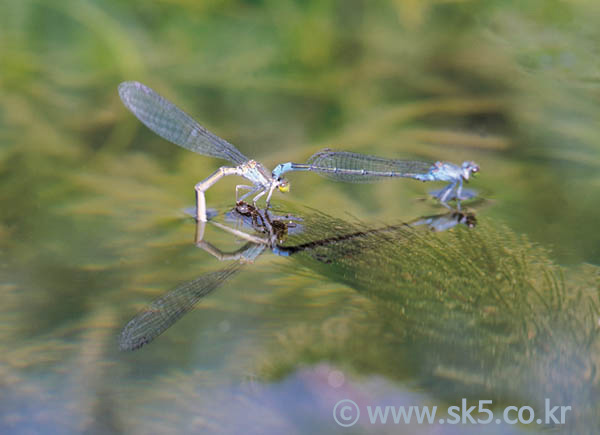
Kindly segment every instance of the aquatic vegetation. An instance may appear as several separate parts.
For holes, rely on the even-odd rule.
[[[600,268],[590,265],[565,269],[550,261],[548,251],[516,234],[505,225],[483,218],[475,229],[460,227],[445,233],[418,232],[400,225],[374,228],[361,222],[348,222],[316,213],[305,221],[306,232],[296,238],[311,238],[334,232],[339,241],[302,251],[295,259],[311,271],[317,271],[331,282],[343,283],[363,298],[355,299],[351,309],[345,306],[317,323],[299,321],[280,334],[271,354],[265,359],[262,374],[269,379],[280,379],[308,364],[327,361],[357,376],[380,375],[401,381],[408,377],[449,399],[468,396],[485,397],[491,394],[500,400],[535,404],[543,410],[543,398],[572,405],[577,411],[577,421],[572,420],[573,427],[585,428],[597,425],[598,381],[596,370],[600,356],[598,342]],[[346,239],[344,235],[361,234]]]

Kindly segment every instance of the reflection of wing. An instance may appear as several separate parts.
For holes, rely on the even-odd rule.
[[[180,318],[194,307],[199,300],[217,288],[230,276],[238,271],[242,265],[236,262],[221,270],[206,274],[171,291],[159,298],[129,321],[122,331],[119,338],[119,346],[121,350],[135,350],[150,342],[169,328]]]

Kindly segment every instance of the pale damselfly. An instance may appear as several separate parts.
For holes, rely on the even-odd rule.
[[[312,171],[334,180],[357,183],[365,183],[378,181],[382,179],[395,177],[410,178],[422,181],[444,181],[449,183],[446,187],[433,194],[444,205],[448,207],[447,201],[456,199],[460,208],[460,200],[471,199],[474,195],[471,191],[463,193],[463,181],[467,182],[471,177],[479,171],[479,167],[474,161],[466,161],[460,166],[447,162],[440,162],[430,163],[422,161],[400,160],[389,159],[375,156],[344,151],[336,151],[329,149],[324,149],[311,156],[307,163],[302,164],[289,162],[277,165],[273,171],[272,175],[275,180],[283,180],[282,176],[287,172],[294,171]]]

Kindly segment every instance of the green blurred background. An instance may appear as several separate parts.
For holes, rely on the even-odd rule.
[[[69,197],[89,191],[77,182],[95,172],[114,180],[114,164],[136,158],[157,166],[153,171],[176,173],[180,181],[171,178],[171,186],[153,186],[176,197],[175,204],[191,199],[193,184],[222,162],[197,157],[168,144],[148,131],[124,109],[115,91],[119,81],[138,80],[159,91],[211,129],[238,146],[245,153],[271,167],[282,161],[305,159],[322,146],[370,152],[389,157],[418,157],[458,162],[468,158],[480,163],[483,177],[476,183],[486,197],[499,202],[492,212],[516,229],[551,247],[562,262],[597,261],[600,257],[597,204],[599,155],[598,26],[600,7],[595,1],[388,1],[224,1],[74,2],[9,1],[2,6],[0,75],[2,119],[2,221],[7,225],[49,213]],[[364,200],[339,199],[338,206],[352,209],[355,215],[411,215],[406,192],[425,188],[409,183],[392,183],[363,189],[334,186],[310,176],[292,177],[292,198],[319,207],[341,191]],[[208,201],[227,196],[231,188],[219,185]],[[126,178],[148,184],[130,171]],[[60,197],[65,189],[80,190]]]
[[[163,349],[123,357],[113,347],[118,328],[144,303],[179,282],[220,266],[193,246],[193,230],[180,210],[193,203],[193,186],[225,162],[190,153],[157,137],[124,108],[116,92],[119,82],[136,79],[161,93],[210,129],[268,167],[284,161],[302,161],[324,146],[391,157],[479,162],[482,173],[470,184],[486,201],[478,216],[486,229],[499,228],[540,245],[541,252],[525,249],[528,262],[568,268],[567,286],[581,284],[596,298],[600,242],[600,134],[600,3],[594,0],[457,1],[447,0],[295,0],[30,1],[8,0],[0,4],[0,198],[1,336],[0,389],[6,391],[0,425],[8,431],[77,432],[87,427],[89,414],[111,424],[91,426],[91,432],[135,432],[136,420],[144,421],[145,408],[120,427],[102,397],[115,371],[136,386],[118,397],[119,404],[136,402],[146,380],[161,375],[161,392],[186,383],[208,385],[229,403],[229,380],[243,377],[262,352],[253,347],[306,319],[310,323],[337,316],[328,309],[346,303],[360,311],[348,283],[311,292],[314,281],[256,269],[232,288],[253,284],[243,300],[233,291],[207,301],[202,319],[185,320],[181,331],[213,330],[201,353],[180,337]],[[342,185],[311,174],[291,174],[291,193],[275,196],[273,203],[308,206],[339,218],[350,215],[367,222],[405,221],[442,211],[432,200],[422,201],[431,186],[406,179],[371,185]],[[231,207],[236,180],[224,180],[207,193],[208,207]],[[416,365],[389,367],[353,371],[418,382]],[[168,419],[194,413],[199,402],[159,420],[158,432],[170,432]],[[233,329],[235,338],[220,336],[225,316],[245,318]],[[293,419],[276,430],[314,427]],[[586,329],[587,351],[596,346],[594,329]],[[218,432],[206,416],[196,427]],[[94,410],[88,414],[73,411],[73,402]],[[279,368],[265,378],[279,378],[289,371]],[[289,313],[289,324],[281,325],[277,313]],[[307,363],[336,359],[309,355]],[[263,417],[276,420],[282,415],[265,405],[273,413]],[[295,377],[289,390],[300,396]],[[392,360],[385,354],[376,356],[380,362]],[[32,405],[31,395],[43,397]],[[349,362],[338,354],[339,365]],[[588,379],[595,392],[595,376]],[[502,397],[516,397],[513,389]]]

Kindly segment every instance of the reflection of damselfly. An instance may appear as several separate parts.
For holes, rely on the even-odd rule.
[[[289,246],[282,246],[288,235],[304,234],[306,222],[302,219],[288,215],[272,215],[266,210],[260,210],[247,203],[239,202],[235,209],[225,216],[256,233],[251,234],[213,220],[207,223],[196,221],[196,245],[221,261],[235,261],[223,269],[203,275],[174,289],[157,299],[128,322],[120,334],[119,345],[122,350],[135,350],[150,342],[165,331],[196,305],[198,301],[216,289],[245,265],[253,262],[267,249],[276,255],[288,257],[303,252],[322,263],[331,263],[331,255],[338,255],[341,249],[345,255],[355,255],[361,239],[406,231],[408,227],[425,225],[436,231],[444,231],[462,223],[470,228],[476,225],[475,215],[456,212],[452,212],[441,215],[425,217],[407,224],[391,225],[339,234],[333,233],[328,236]],[[204,227],[211,224],[247,242],[245,245],[233,252],[224,252],[204,240]],[[358,255],[368,255],[367,251]]]
[[[157,299],[128,322],[119,336],[119,345],[121,350],[135,350],[150,342],[165,331],[196,305],[198,301],[219,287],[229,278],[236,273],[246,264],[254,262],[267,248],[271,248],[273,253],[278,253],[277,245],[284,240],[290,228],[297,228],[297,219],[290,216],[282,217],[269,215],[267,211],[262,212],[251,205],[239,201],[233,212],[233,218],[241,220],[244,225],[265,236],[249,234],[212,220],[211,224],[247,242],[244,246],[234,252],[225,253],[208,242],[203,240],[205,223],[200,221],[196,222],[196,245],[222,261],[236,260],[223,269],[203,275],[195,280],[185,283]],[[284,250],[281,255],[288,255]]]
[[[444,214],[422,217],[408,223],[408,225],[415,227],[417,226],[424,225],[437,232],[442,232],[450,229],[460,224],[464,225],[470,228],[474,228],[477,223],[474,213],[457,211],[452,211]]]

